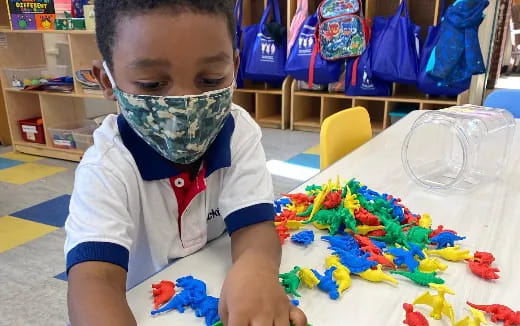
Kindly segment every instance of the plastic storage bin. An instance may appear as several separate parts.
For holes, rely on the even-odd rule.
[[[20,130],[23,140],[27,142],[44,144],[46,143],[45,139],[45,135],[42,118],[40,117],[31,119],[23,120],[18,121],[19,126]]]
[[[78,150],[86,151],[88,148],[94,144],[94,142],[93,133],[97,127],[94,123],[94,125],[90,125],[85,127],[73,130],[72,134],[73,136],[74,141]]]
[[[53,146],[57,148],[66,149],[76,149],[76,144],[73,137],[73,130],[78,129],[79,125],[65,125],[59,128],[47,128],[50,136],[52,138]]]
[[[515,121],[511,113],[505,110],[466,105],[452,107],[437,111],[430,111],[423,114],[415,121],[402,146],[402,159],[404,167],[407,173],[417,184],[433,190],[456,190],[463,191],[470,190],[483,183],[497,177],[503,171],[508,159],[512,140],[515,130]]]
[[[390,112],[389,115],[390,115],[391,125],[392,125],[396,123],[401,119],[404,117],[409,113],[405,112]]]
[[[27,86],[24,81],[39,81],[43,78],[49,78],[60,77],[66,75],[69,68],[65,65],[58,65],[51,68],[46,66],[20,67],[8,67],[3,69],[4,75],[10,87],[18,88],[22,88]]]

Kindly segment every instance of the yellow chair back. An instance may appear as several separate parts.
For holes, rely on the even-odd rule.
[[[372,138],[372,130],[370,121],[370,117],[367,110],[363,107],[355,107],[349,109],[343,110],[328,117],[324,120],[321,128],[320,139],[320,166],[321,170],[326,168],[338,160],[365,143]]]

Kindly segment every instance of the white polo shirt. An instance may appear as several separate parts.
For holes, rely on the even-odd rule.
[[[74,264],[89,261],[103,261],[121,266],[128,271],[127,288],[132,287],[159,271],[175,259],[189,255],[200,249],[209,241],[217,237],[227,230],[229,234],[241,228],[264,221],[273,220],[274,216],[272,179],[267,169],[265,156],[261,143],[261,130],[245,110],[233,104],[231,113],[222,130],[208,150],[199,173],[192,183],[187,173],[181,173],[167,160],[154,151],[131,129],[122,115],[112,115],[106,118],[103,124],[94,134],[95,145],[87,151],[76,172],[75,186],[70,205],[70,213],[65,225],[67,236],[65,247],[67,273]]]

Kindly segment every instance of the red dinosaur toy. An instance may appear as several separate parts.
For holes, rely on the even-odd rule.
[[[282,221],[280,224],[275,227],[276,231],[277,231],[280,242],[282,245],[285,243],[285,239],[286,239],[291,236],[290,235],[288,232],[287,221]]]
[[[484,305],[478,305],[471,303],[467,300],[467,304],[472,307],[492,315],[491,320],[494,322],[503,321],[505,326],[520,325],[520,311],[516,312],[506,306],[498,304]]]
[[[494,279],[498,279],[501,277],[496,273],[501,271],[497,268],[494,268],[487,264],[481,263],[473,260],[469,260],[468,265],[473,274],[474,274],[482,278],[487,280]]]
[[[323,203],[324,208],[326,209],[330,209],[338,207],[341,203],[342,202],[341,193],[340,191],[332,191],[334,192],[329,192],[326,196],[325,200]]]
[[[427,320],[424,316],[424,315],[419,312],[414,312],[414,308],[413,305],[404,302],[403,307],[406,313],[406,319],[402,322],[410,326],[429,326],[429,324]]]
[[[443,232],[450,232],[454,234],[457,234],[457,232],[453,230],[446,229],[445,230],[443,225],[439,225],[437,228],[437,229],[430,233],[429,238],[432,238]]]
[[[368,260],[377,262],[377,263],[395,270],[396,269],[397,269],[396,265],[391,261],[389,259],[382,255],[375,254],[372,252],[368,252],[370,253],[370,257],[367,258]],[[360,249],[364,250],[363,248]]]
[[[380,221],[378,217],[372,214],[362,207],[358,208],[354,213],[355,218],[363,224],[365,225],[372,226],[376,226],[380,225]]]
[[[152,284],[154,300],[154,309],[156,310],[162,305],[166,303],[171,300],[171,299],[175,294],[175,283],[171,281],[162,281],[157,284]]]
[[[490,265],[491,264],[495,261],[495,258],[492,253],[486,252],[482,252],[476,251],[474,254],[474,260],[481,263]]]
[[[287,197],[289,198],[294,205],[299,205],[303,204],[307,206],[313,203],[314,201],[315,196],[311,197],[303,193],[299,193],[295,194],[282,194],[282,196]]]

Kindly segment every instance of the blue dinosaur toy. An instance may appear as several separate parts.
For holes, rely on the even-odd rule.
[[[279,199],[274,201],[274,204],[276,213],[281,213],[283,209],[283,207],[288,205],[292,203],[291,202],[290,198],[286,197],[283,197]]]
[[[311,230],[305,230],[291,236],[291,240],[296,243],[299,244],[307,246],[308,245],[314,241],[314,232]]]
[[[181,292],[177,294],[165,305],[162,308],[155,310],[152,311],[151,314],[154,315],[158,314],[172,310],[177,310],[181,313],[185,313],[185,307],[190,305],[192,303],[192,299],[190,293],[187,291],[181,291]]]
[[[434,237],[430,239],[432,243],[437,243],[437,249],[440,249],[445,248],[449,246],[453,247],[455,245],[454,242],[466,239],[466,237],[462,237],[450,232],[445,231],[440,233]]]
[[[360,248],[358,242],[351,235],[347,234],[343,235],[327,236],[322,236],[321,239],[329,242],[330,246],[329,249],[333,248],[336,249],[340,249],[345,251],[359,253]]]
[[[377,265],[377,262],[368,260],[370,253],[365,253],[361,255],[352,252],[348,252],[344,250],[337,248],[332,248],[333,254],[339,256],[341,263],[349,269],[353,273],[360,273],[369,269],[372,267]]]
[[[205,298],[198,306],[195,310],[196,317],[204,317],[207,326],[211,326],[220,320],[218,313],[219,298],[214,297],[210,296],[206,296]]]
[[[395,257],[394,262],[396,266],[406,265],[408,269],[410,272],[414,272],[418,267],[419,266],[419,262],[415,259],[415,253],[411,251],[409,251],[403,248],[391,248],[387,250],[387,252]]]
[[[314,269],[312,269],[312,271],[319,280],[318,287],[320,289],[323,291],[328,293],[330,298],[336,301],[339,297],[338,285],[334,279],[332,274],[337,269],[334,266],[327,270],[326,270],[324,275],[322,275]]]

